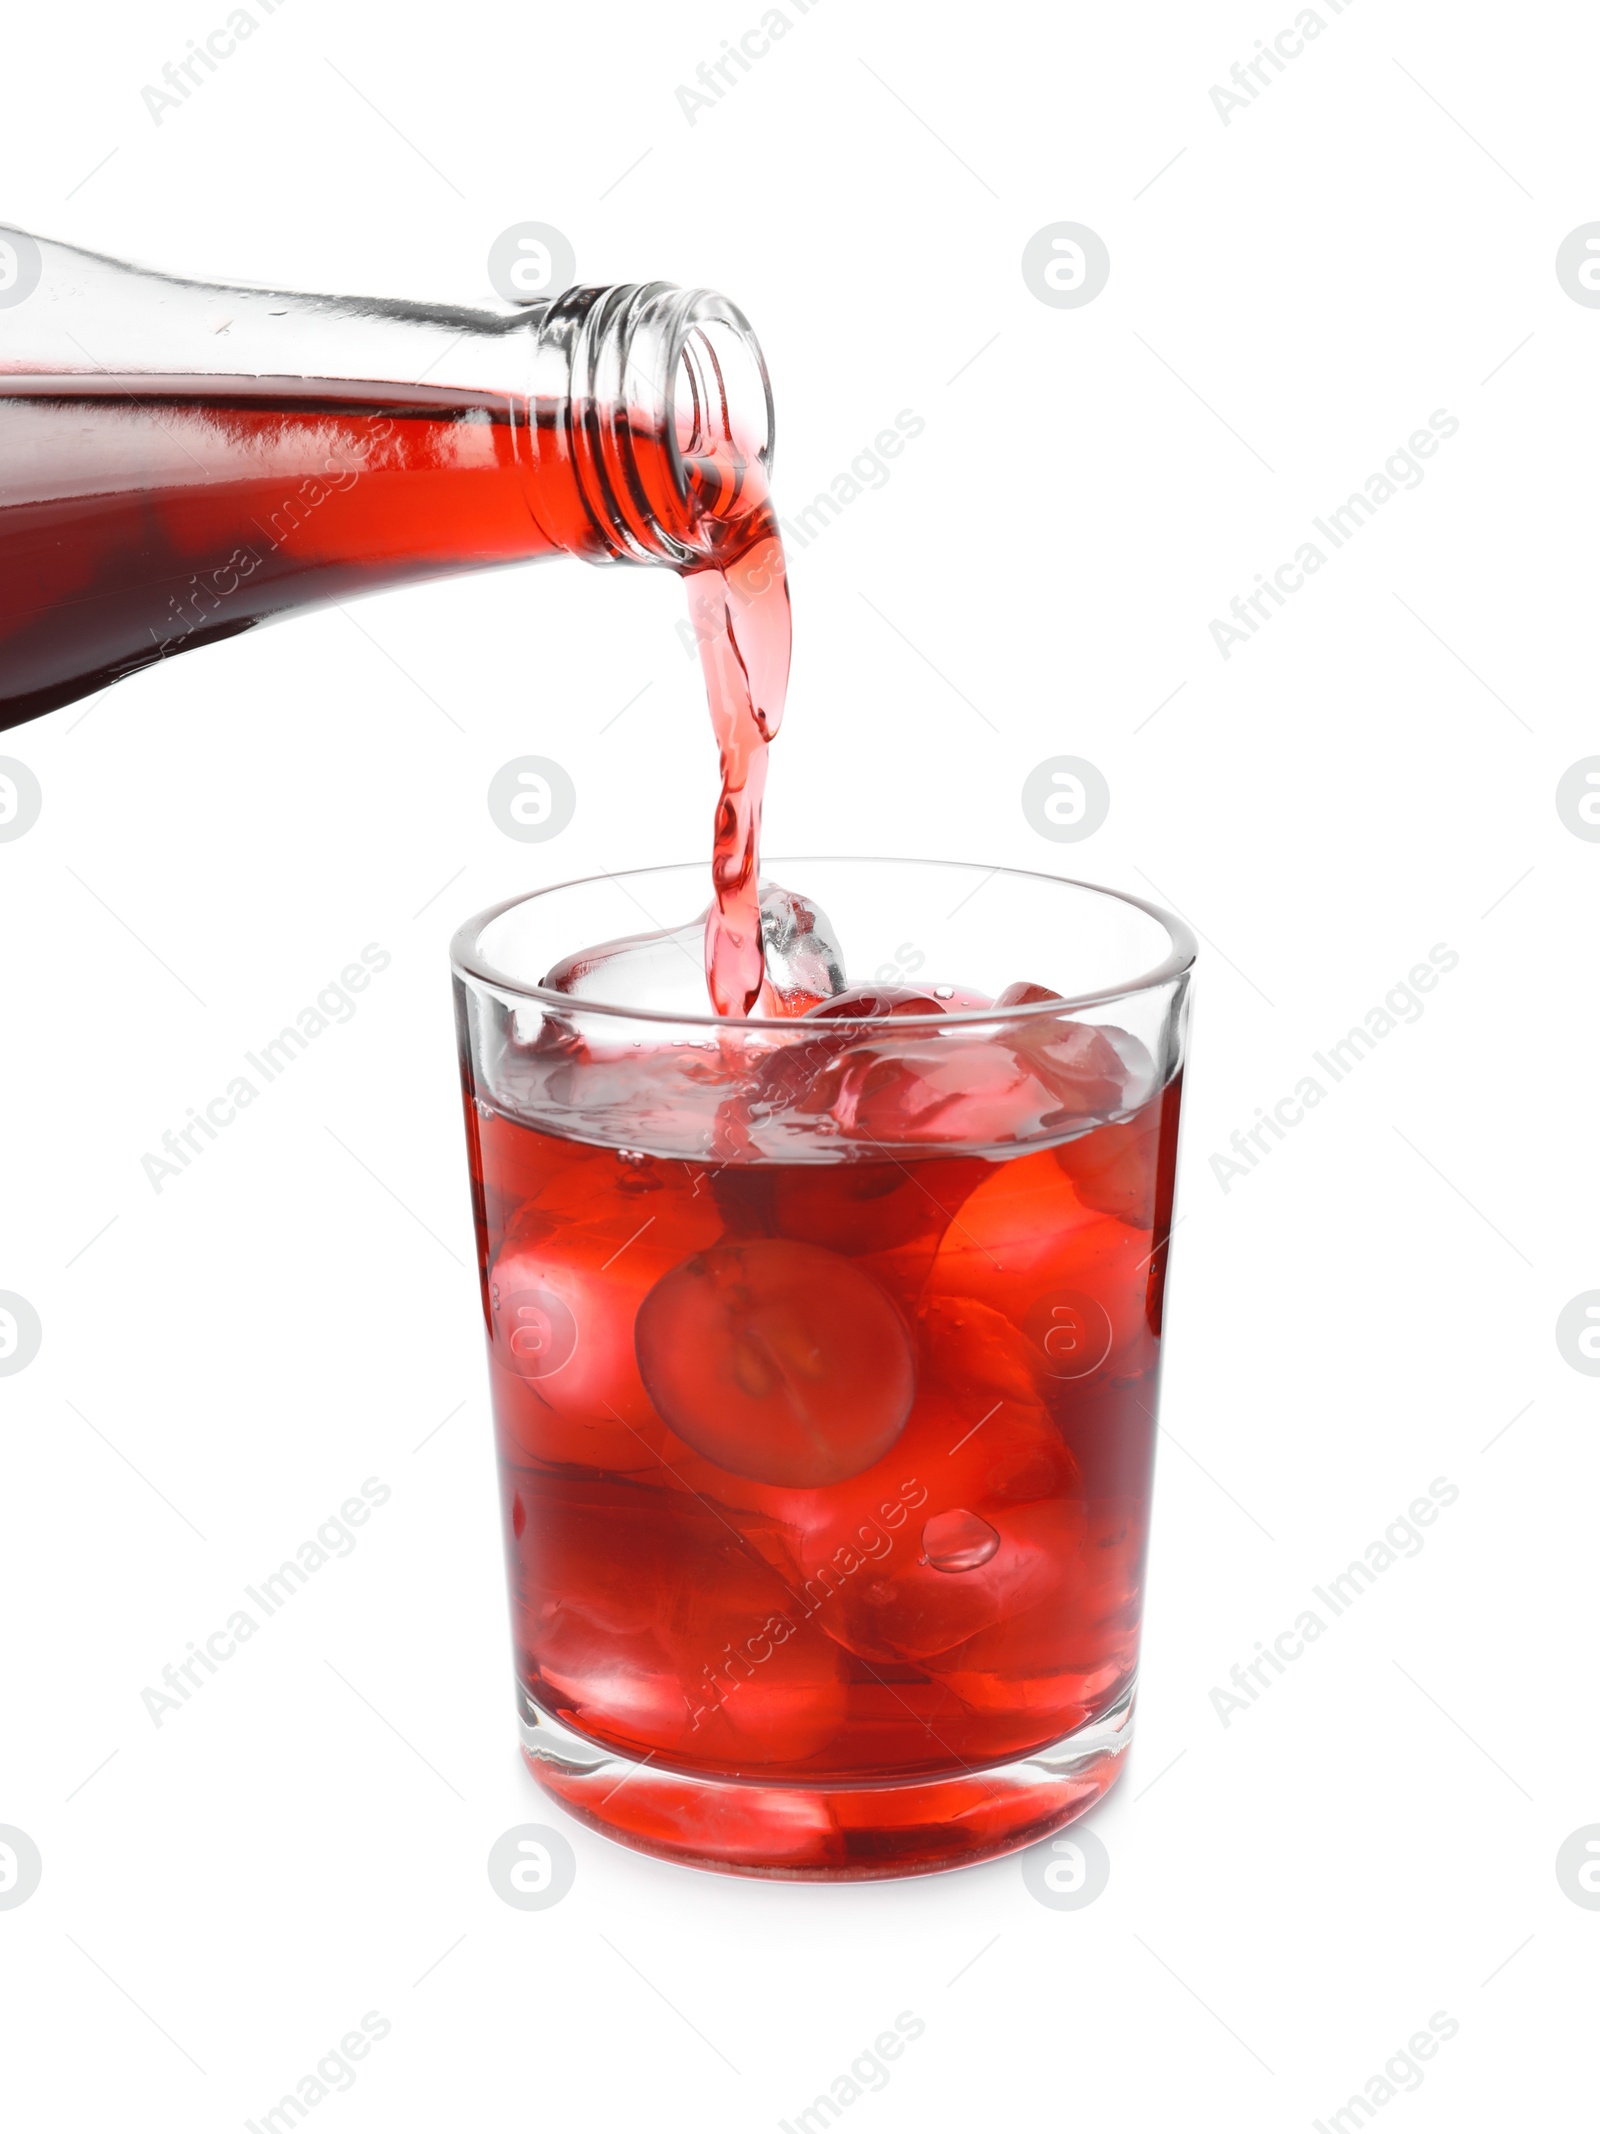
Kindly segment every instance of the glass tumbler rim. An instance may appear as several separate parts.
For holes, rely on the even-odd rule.
[[[1102,1005],[1174,983],[1192,968],[1197,954],[1196,936],[1181,918],[1145,898],[1106,885],[1034,870],[951,860],[899,856],[812,853],[764,856],[764,868],[801,869],[809,865],[862,866],[882,869],[928,867],[979,878],[977,886],[996,876],[1078,890],[1141,910],[1167,931],[1169,950],[1153,967],[1112,985],[1019,1005],[895,1017],[900,1033],[1023,1022]],[[704,860],[663,864],[569,878],[509,896],[475,914],[458,927],[449,945],[453,975],[543,1006],[631,1023],[653,1023],[717,1032],[744,1031],[795,1034],[795,1017],[719,1016],[708,1002],[703,1012],[686,1013],[680,1008],[650,1009],[573,996],[509,974],[480,954],[477,944],[488,927],[513,908],[570,889],[596,888],[604,881],[620,886],[649,876],[706,874]],[[839,1031],[881,1029],[882,1016],[830,1017],[830,1025]]]

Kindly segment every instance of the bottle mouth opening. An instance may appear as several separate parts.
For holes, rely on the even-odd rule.
[[[551,307],[540,327],[540,341],[566,353],[563,407],[554,396],[538,396],[535,415],[541,434],[566,422],[565,443],[584,503],[603,551],[619,560],[664,563],[684,571],[710,565],[729,544],[729,532],[765,502],[774,441],[773,396],[762,352],[750,325],[736,306],[715,291],[652,283],[569,291]]]

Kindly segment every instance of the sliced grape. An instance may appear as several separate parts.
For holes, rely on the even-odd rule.
[[[681,1439],[719,1467],[760,1482],[795,1488],[823,1487],[857,1474],[877,1462],[901,1434],[916,1385],[913,1356],[905,1325],[881,1289],[845,1259],[819,1247],[783,1239],[756,1239],[699,1253],[660,1279],[638,1312],[636,1346],[640,1374],[658,1412]]]

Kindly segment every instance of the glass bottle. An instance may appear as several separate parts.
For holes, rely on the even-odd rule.
[[[764,511],[773,433],[771,393],[760,348],[740,311],[718,294],[657,283],[575,288],[504,314],[381,299],[303,295],[174,279],[0,226],[0,729],[39,715],[164,658],[302,607],[414,580],[554,555],[713,572],[748,546],[752,515]]]

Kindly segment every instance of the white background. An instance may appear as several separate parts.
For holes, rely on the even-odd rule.
[[[1,1816],[42,1848],[40,1891],[0,1919],[3,2080],[19,2127],[230,2128],[271,2108],[369,2008],[393,2026],[316,2127],[763,2129],[803,2109],[904,2009],[927,2026],[850,2127],[1111,2123],[1275,2129],[1326,2119],[1439,2009],[1460,2025],[1385,2126],[1577,2125],[1600,1924],[1556,1885],[1557,1845],[1600,1813],[1593,1673],[1594,1386],[1557,1353],[1556,1313],[1595,1283],[1591,966],[1599,852],[1557,819],[1557,777],[1597,748],[1592,600],[1600,319],[1557,286],[1556,245],[1599,211],[1591,98],[1600,32],[1587,9],[1355,0],[1225,127],[1207,92],[1294,19],[1292,0],[1088,10],[818,5],[693,128],[673,92],[761,15],[756,1],[544,13],[288,1],[159,129],[139,91],[226,15],[224,0],[10,16],[0,215],[29,229],[184,273],[487,304],[490,241],[531,217],[567,231],[585,281],[658,277],[725,288],[757,325],[778,393],[778,501],[792,515],[905,407],[927,433],[794,564],[795,680],[770,788],[769,849],[899,849],[1076,872],[1176,904],[1204,934],[1185,1129],[1138,1742],[1097,1829],[1112,1880],[1089,1910],[1046,1910],[1010,1862],[866,1889],[769,1887],[644,1861],[562,1820],[519,1764],[448,994],[445,942],[466,913],[538,881],[705,849],[715,764],[671,578],[559,563],[395,594],[232,641],[3,737],[44,787],[38,827],[1,851],[7,1005],[0,1280],[42,1315],[39,1359],[0,1385]],[[337,1028],[158,1198],[139,1160],[370,940],[394,962]],[[394,1491],[359,1541],[158,1731],[139,1696],[369,1474]],[[1209,1160],[1439,941],[1461,959],[1425,1007],[1228,1193]],[[1209,1695],[1440,1475],[1460,1500],[1273,1688],[1225,1728]],[[1460,433],[1227,662],[1208,628],[1439,408]],[[1110,820],[1084,847],[1048,846],[1021,818],[1023,777],[1055,753],[1089,757],[1110,781]],[[571,770],[578,815],[548,848],[508,843],[483,804],[492,772],[530,750]],[[513,1912],[488,1887],[488,1846],[530,1819],[569,1830],[579,1874],[557,1909]],[[1047,309],[1022,283],[1024,242],[1064,218],[1105,238],[1111,282],[1087,309]]]

